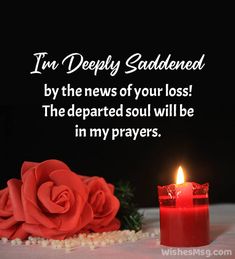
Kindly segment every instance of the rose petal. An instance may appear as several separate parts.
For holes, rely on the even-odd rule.
[[[54,183],[58,185],[63,184],[70,187],[71,191],[73,191],[75,199],[74,206],[65,214],[61,218],[61,230],[76,228],[75,231],[78,232],[86,224],[92,220],[93,216],[92,209],[91,211],[90,205],[87,204],[88,195],[88,191],[87,187],[82,181],[80,177],[76,174],[72,172],[68,175],[61,173],[58,169],[58,171],[53,172],[50,176]]]
[[[30,171],[30,173],[34,172],[37,178],[37,184],[39,185],[44,182],[48,180],[50,173],[56,170],[65,170],[70,171],[69,167],[64,163],[62,161],[56,160],[47,160],[43,162],[38,164],[36,163],[32,163],[38,166],[30,167],[26,170],[27,171],[22,170],[22,175],[21,175],[23,182],[24,180],[25,174],[27,175]],[[34,170],[31,169],[36,169]],[[26,167],[25,165],[24,167]]]
[[[92,206],[93,210],[97,213],[99,213],[103,211],[103,209],[106,199],[105,200],[105,195],[103,191],[100,190],[98,191],[94,194],[93,194],[89,200],[89,201]]]
[[[70,189],[66,186],[62,185],[58,186],[55,186],[53,182],[46,182],[39,187],[38,192],[38,197],[40,201],[47,211],[47,212],[54,213],[66,213],[74,203],[74,196]]]
[[[10,217],[5,219],[1,219],[0,217],[0,229],[6,229],[11,227],[15,225],[16,223],[16,221],[13,216]]]
[[[34,167],[40,163],[34,162],[30,162],[27,161],[23,162],[23,163],[21,167],[21,178],[25,172],[29,169]]]
[[[108,186],[112,194],[114,194],[114,185],[113,185],[109,183],[108,182]]]
[[[81,215],[83,215],[86,208],[85,202],[83,198],[78,194],[76,194],[75,197],[75,201],[74,205],[67,213],[60,217],[61,222],[60,229],[64,231],[70,231],[75,230],[75,233],[79,231],[83,226],[84,225],[82,221],[81,223]],[[92,217],[92,213],[91,211],[89,215],[88,212],[86,216],[88,221],[91,221]]]
[[[93,220],[89,225],[90,227],[98,228],[104,227],[108,225],[112,222],[116,215],[119,209],[120,205],[120,203],[118,199],[114,196],[110,187],[106,182],[103,178],[99,177],[92,177],[88,179],[86,179],[86,181],[89,191],[89,203],[91,204],[93,211],[94,215],[94,219]],[[104,194],[105,198],[106,199],[102,200],[97,199],[97,192],[98,192],[100,191]],[[103,203],[101,208],[101,202]],[[98,202],[98,204],[95,203]],[[93,228],[91,229],[94,230]]]
[[[69,171],[69,175],[68,176],[68,171],[64,170],[54,170],[50,175],[50,179],[57,185],[64,185],[69,186],[72,191],[79,192],[84,198],[85,200],[88,196],[88,191],[87,187],[82,181],[79,175],[71,171]],[[78,187],[79,185],[79,189],[78,191]]]
[[[0,237],[8,237],[6,238],[11,239],[11,237],[15,232],[16,231],[18,226],[16,225],[13,226],[6,229],[1,229],[0,227]]]
[[[7,188],[3,188],[5,189],[0,190],[0,217],[7,217],[12,216],[12,208],[11,203],[9,199],[9,189]]]
[[[35,171],[34,167],[33,169],[29,169],[24,175],[23,183],[22,188],[22,202],[24,210],[25,216],[25,221],[30,224],[38,224],[40,223],[49,228],[55,228],[56,226],[55,220],[51,220],[46,214],[45,215],[39,206],[38,207],[37,188],[37,176],[34,171]]]
[[[22,195],[22,200],[23,206],[25,213],[25,218],[27,223],[32,224],[36,224],[40,223],[49,228],[55,228],[57,224],[61,223],[55,218],[49,218],[47,215],[46,216],[38,205],[37,194],[37,188],[43,183],[50,180],[50,173],[57,169],[65,169],[61,171],[68,173],[70,171],[67,165],[62,162],[58,160],[47,160],[34,167],[29,169],[23,173],[22,178],[23,182]]]
[[[94,218],[92,222],[92,224],[97,225],[104,226],[110,223],[116,215],[119,209],[120,205],[120,203],[118,199],[114,196],[113,198],[112,196],[112,206],[110,210],[109,211],[105,211],[105,209],[102,214],[96,214],[94,211]]]
[[[79,218],[79,220],[76,227],[72,226],[70,226],[71,222],[72,221],[68,220],[64,222],[65,224],[62,223],[61,227],[59,229],[57,228],[51,228],[51,229],[39,224],[38,225],[32,224],[24,224],[23,228],[25,232],[27,232],[31,233],[35,236],[40,236],[46,238],[60,239],[61,240],[66,238],[72,236],[77,233],[83,228],[91,221],[92,217],[92,210],[88,203],[84,206],[84,210],[82,214]],[[65,213],[64,216],[66,215]]]
[[[84,182],[89,180],[91,177],[87,176],[81,175],[78,173],[82,181],[84,181]]]
[[[79,230],[75,232],[74,233],[74,234],[81,230],[82,229],[86,226],[92,221],[93,217],[93,212],[91,206],[87,203],[86,203],[83,211],[80,217],[79,226]]]
[[[15,232],[11,235],[11,239],[21,238],[19,239],[23,240],[26,239],[29,235],[29,233],[24,230],[23,225],[25,224],[19,224],[21,225],[17,226]]]
[[[120,229],[120,221],[116,218],[114,218],[109,224],[104,226],[100,225],[88,225],[88,228],[95,232],[104,232],[115,231],[119,229]]]
[[[23,221],[25,220],[22,203],[21,196],[21,191],[22,181],[17,179],[11,179],[6,183],[8,183],[9,193],[11,200],[13,211],[14,217],[16,221]]]

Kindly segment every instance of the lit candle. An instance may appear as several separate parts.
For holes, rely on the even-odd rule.
[[[209,185],[207,183],[202,185],[192,182],[184,182],[184,176],[182,168],[179,166],[176,183],[164,186],[158,186],[158,190],[160,209],[160,236],[162,245],[183,247],[208,245],[209,241],[209,219],[208,196]]]

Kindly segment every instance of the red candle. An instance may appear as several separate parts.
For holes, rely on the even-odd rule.
[[[181,166],[178,171],[177,180],[176,184],[172,184],[164,186],[158,186],[158,190],[160,209],[160,237],[162,245],[184,247],[197,246],[201,246],[209,244],[209,219],[208,196],[208,190],[209,186],[207,183],[202,185],[192,182],[184,182],[184,176]]]

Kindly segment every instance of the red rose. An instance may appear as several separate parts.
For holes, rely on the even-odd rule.
[[[61,239],[71,236],[77,233],[89,223],[93,218],[93,213],[91,207],[87,202],[88,196],[88,189],[81,179],[80,176],[72,172],[63,162],[56,160],[49,160],[39,163],[25,162],[22,166],[22,170],[21,174],[22,178],[22,200],[25,217],[24,229],[32,235],[46,238]]]
[[[93,221],[85,229],[91,230],[95,232],[112,231],[120,229],[120,221],[115,218],[120,206],[119,200],[114,196],[114,186],[110,184],[106,183],[104,179],[100,177],[82,177],[83,181],[87,184],[89,191],[89,196],[88,201],[92,208],[94,216]]]
[[[4,189],[0,190],[0,237],[6,237],[10,239],[21,238],[21,239],[25,239],[28,235],[28,233],[24,231],[23,226],[24,216],[22,204],[21,199],[21,191],[22,181],[16,179],[12,179],[8,181],[8,185],[9,186]]]

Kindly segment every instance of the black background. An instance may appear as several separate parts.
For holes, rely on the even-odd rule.
[[[110,14],[91,22],[89,16],[79,21],[78,16],[69,15],[69,20],[58,14],[58,19],[50,17],[46,20],[42,11],[37,17],[34,12],[11,17],[14,22],[5,26],[3,34],[0,111],[0,142],[1,188],[5,186],[7,180],[13,177],[20,178],[20,168],[23,161],[41,161],[52,158],[61,160],[68,164],[73,171],[89,175],[99,175],[114,183],[121,179],[130,181],[136,190],[136,200],[139,206],[157,206],[157,197],[156,186],[174,182],[177,168],[181,164],[187,173],[187,180],[201,183],[210,182],[210,202],[235,202],[233,191],[235,177],[234,176],[234,105],[231,57],[232,51],[232,36],[230,28],[229,14],[222,22],[217,13],[212,15],[206,11],[203,17],[202,10],[193,17],[190,10],[182,16],[176,14],[176,19],[166,24],[166,17],[172,17],[167,12],[164,18],[158,20],[149,14],[149,21],[140,15],[135,23],[131,18],[122,24],[122,12],[114,17]],[[135,118],[131,119],[119,118],[94,118],[83,121],[78,118],[44,118],[41,106],[52,102],[51,99],[43,97],[43,83],[53,87],[59,87],[69,83],[74,87],[124,87],[131,83],[136,87],[160,87],[167,83],[175,87],[193,86],[193,96],[186,98],[142,98],[138,102],[131,98],[59,98],[55,103],[60,107],[73,102],[82,107],[91,107],[114,106],[122,103],[129,106],[143,106],[149,103],[156,105],[167,103],[182,103],[195,109],[195,116],[191,118]],[[108,71],[100,71],[95,78],[92,71],[78,71],[68,76],[62,68],[55,71],[46,71],[41,75],[29,75],[35,64],[34,52],[48,51],[48,59],[60,61],[67,55],[74,52],[80,53],[88,60],[106,59],[107,55],[112,55],[114,60],[121,60],[121,69],[115,77],[111,77]],[[204,52],[206,64],[202,71],[140,71],[127,75],[123,71],[125,60],[136,52],[142,53],[144,60],[154,60],[160,53],[164,60],[170,52],[174,60],[197,60]],[[139,138],[135,141],[125,138],[114,141],[88,138],[80,139],[74,137],[74,124],[84,127],[112,127],[159,128],[162,138]]]

